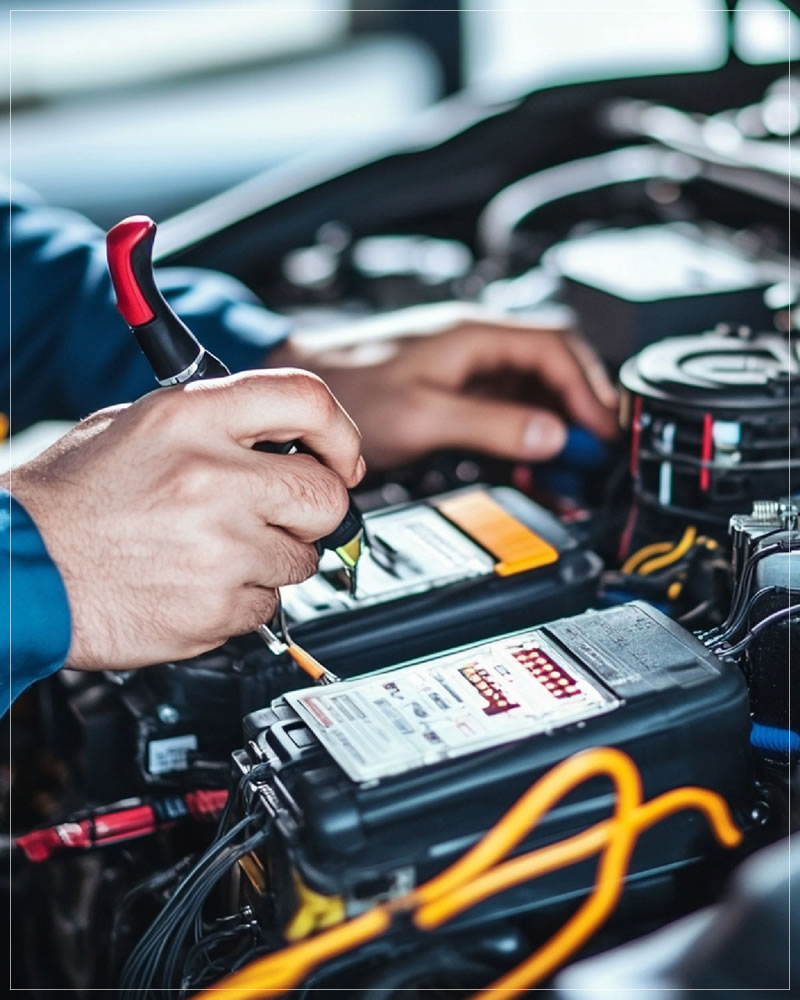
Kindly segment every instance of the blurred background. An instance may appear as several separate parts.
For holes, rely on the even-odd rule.
[[[671,72],[702,72],[725,63],[732,45],[734,57],[750,63],[784,62],[800,49],[799,19],[777,0],[747,0],[738,4],[731,37],[723,0],[648,0],[590,3],[585,0],[560,0],[559,4],[503,1],[439,11],[413,10],[414,3],[387,5],[357,0],[334,7],[325,0],[308,0],[301,7],[281,0],[237,0],[223,11],[218,0],[170,0],[137,0],[134,10],[114,10],[108,0],[44,4],[15,2],[2,40],[10,68],[2,126],[9,148],[11,174],[39,190],[49,201],[81,209],[105,227],[129,212],[144,212],[163,219],[266,169],[311,154],[335,159],[339,149],[381,150],[407,121],[454,93],[497,102],[553,84]]]

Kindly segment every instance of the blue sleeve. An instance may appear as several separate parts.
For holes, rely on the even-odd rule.
[[[4,714],[19,694],[36,681],[52,674],[62,666],[68,654],[71,640],[71,622],[67,595],[60,573],[51,559],[36,526],[22,506],[4,490],[0,490],[0,549],[5,562],[0,585],[4,592],[3,606],[9,609],[9,615],[3,615],[4,649],[7,653],[0,685],[1,708]]]
[[[104,233],[80,215],[38,203],[30,193],[14,187],[4,212],[3,236],[10,253],[10,275],[0,280],[11,283],[10,336],[2,348],[5,352],[3,398],[10,396],[10,419],[12,432],[42,419],[77,419],[99,408],[116,403],[131,401],[156,387],[151,370],[116,308],[106,263]],[[168,300],[206,348],[220,357],[233,372],[262,365],[267,352],[288,334],[288,321],[266,311],[244,285],[224,274],[196,269],[159,269],[158,284]]]

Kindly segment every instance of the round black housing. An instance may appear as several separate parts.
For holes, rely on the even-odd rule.
[[[795,491],[800,485],[800,368],[797,340],[778,333],[753,334],[744,329],[670,338],[651,345],[626,362],[621,369],[621,423],[630,433],[630,466],[635,499],[641,512],[665,521],[690,519],[716,534],[724,531],[730,516],[749,506],[752,497],[779,497]]]

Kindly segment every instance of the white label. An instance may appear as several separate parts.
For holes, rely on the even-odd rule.
[[[590,679],[572,659],[555,650],[539,632],[534,631],[481,644],[417,664],[328,686],[287,693],[285,698],[352,780],[360,782],[386,777],[523,738],[610,711],[621,702]]]
[[[188,765],[187,758],[187,752],[197,750],[197,738],[193,733],[174,737],[151,741],[148,745],[148,769],[151,774],[156,775],[170,772],[186,770]]]
[[[303,622],[326,614],[388,601],[422,592],[460,580],[493,573],[495,560],[433,508],[425,504],[417,504],[397,511],[367,515],[368,536],[374,540],[374,549],[367,548],[359,561],[357,594],[353,597],[349,594],[343,577],[339,588],[329,581],[341,573],[341,563],[334,553],[326,552],[321,559],[319,573],[304,583],[281,588],[282,600],[291,621]],[[381,542],[394,557],[381,556]]]

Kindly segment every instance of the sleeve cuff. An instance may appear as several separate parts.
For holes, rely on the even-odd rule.
[[[9,663],[2,682],[7,708],[20,693],[36,681],[53,674],[62,667],[68,655],[71,641],[71,621],[67,593],[61,576],[50,556],[35,524],[23,507],[12,497],[4,493],[0,516],[5,523],[0,528],[0,535],[4,535],[9,556],[9,608],[10,612]]]

